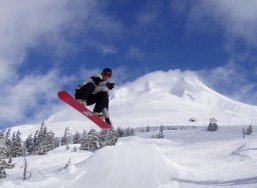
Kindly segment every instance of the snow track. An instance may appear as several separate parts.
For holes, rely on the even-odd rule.
[[[110,188],[132,188],[136,187],[145,188],[153,188],[171,181],[169,179],[178,177],[179,173],[177,168],[159,151],[158,147],[154,144],[142,144],[136,145],[132,144],[130,145],[123,145],[112,147],[107,147],[99,151],[92,157],[87,160],[78,166],[85,168],[87,172],[82,172],[85,174],[80,174],[78,178],[72,183],[75,187],[81,187],[85,186],[88,188],[103,188],[101,187]]]

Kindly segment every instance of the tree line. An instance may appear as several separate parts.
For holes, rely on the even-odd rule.
[[[15,167],[12,163],[12,158],[17,157],[31,155],[44,155],[57,147],[64,145],[66,146],[66,149],[70,149],[69,144],[80,144],[79,150],[86,150],[94,152],[95,151],[106,146],[115,145],[119,137],[133,136],[135,133],[134,129],[130,128],[125,129],[121,128],[107,130],[103,130],[99,132],[92,128],[90,131],[83,131],[83,133],[79,133],[77,132],[73,135],[70,133],[69,128],[65,128],[64,135],[60,138],[61,137],[56,137],[54,132],[47,129],[45,121],[41,123],[40,129],[33,134],[31,134],[24,140],[21,139],[21,132],[19,131],[11,133],[11,128],[4,130],[0,132],[0,179],[6,177],[6,169]]]

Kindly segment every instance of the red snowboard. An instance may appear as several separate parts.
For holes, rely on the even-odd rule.
[[[68,104],[81,113],[91,120],[93,122],[102,129],[110,129],[113,127],[107,123],[100,118],[94,114],[82,104],[80,103],[68,93],[65,91],[61,91],[59,92],[58,93],[58,97],[63,101]]]

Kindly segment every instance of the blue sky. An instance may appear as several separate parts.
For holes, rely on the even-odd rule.
[[[257,105],[255,93],[257,89],[256,83],[257,79],[257,51],[257,2],[253,0],[242,1],[238,0],[197,0],[193,1],[169,0],[165,1],[149,0],[136,1],[130,0],[115,0],[107,1],[79,0],[75,2],[71,0],[26,0],[22,3],[1,1],[0,16],[0,84],[2,89],[0,103],[0,128],[16,124],[34,122],[42,120],[62,108],[56,97],[56,92],[62,88],[72,92],[75,85],[83,81],[90,75],[105,67],[111,67],[114,71],[114,80],[119,84],[130,81],[147,73],[157,70],[164,70],[177,69],[194,71],[204,83],[213,89],[236,100],[250,104]]]

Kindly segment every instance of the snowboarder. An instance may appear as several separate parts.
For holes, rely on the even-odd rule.
[[[106,122],[111,125],[111,123],[108,110],[109,106],[109,96],[108,92],[113,89],[115,84],[114,83],[110,83],[109,80],[112,75],[112,70],[109,68],[104,68],[102,72],[94,76],[91,76],[89,81],[83,83],[77,86],[75,90],[75,98],[81,103],[86,106],[90,105],[95,104],[95,106],[93,112],[98,116],[105,119]]]

